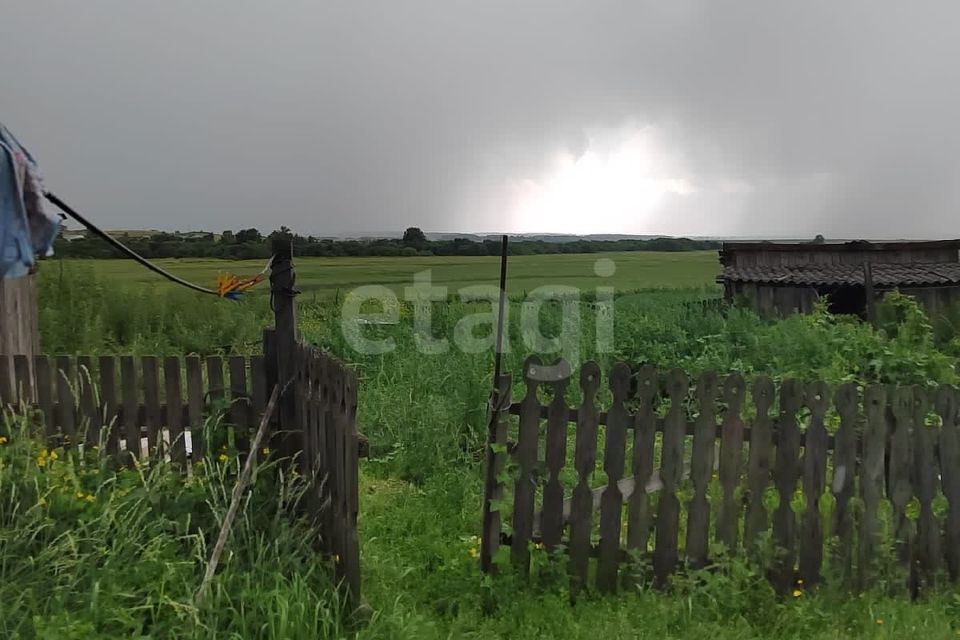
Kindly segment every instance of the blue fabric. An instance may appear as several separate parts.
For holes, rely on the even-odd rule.
[[[59,221],[45,212],[42,183],[38,168],[33,158],[8,130],[0,123],[0,278],[12,278],[24,276],[32,270],[38,255],[44,256],[52,254],[52,245],[60,227]]]

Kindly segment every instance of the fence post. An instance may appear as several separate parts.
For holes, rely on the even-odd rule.
[[[273,257],[270,274],[271,298],[275,319],[274,324],[273,345],[275,350],[277,379],[282,392],[278,408],[278,424],[281,435],[278,443],[281,454],[288,457],[295,455],[299,449],[301,425],[296,424],[296,408],[298,389],[296,383],[288,384],[295,377],[297,368],[296,361],[297,329],[296,325],[295,284],[295,275],[292,256],[292,242],[288,235],[275,235],[272,244]]]

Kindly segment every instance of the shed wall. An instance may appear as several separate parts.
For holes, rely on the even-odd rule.
[[[19,278],[7,280],[0,278],[0,355],[26,355],[31,357],[29,366],[32,370],[32,356],[40,355],[36,284],[34,275]],[[9,380],[14,380],[13,358],[9,358],[5,361],[9,371],[0,373],[7,376]]]
[[[35,276],[30,276],[8,280],[0,279],[0,354],[11,355],[37,355],[39,351],[39,336],[37,306],[37,297]]]

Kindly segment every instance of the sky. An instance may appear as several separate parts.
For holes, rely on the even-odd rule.
[[[4,0],[0,25],[0,119],[38,159],[49,188],[105,228],[195,230],[287,227],[313,235],[377,233],[417,226],[432,232],[605,233],[794,238],[960,238],[960,2],[825,1],[769,2],[558,0],[303,1],[199,0]]]

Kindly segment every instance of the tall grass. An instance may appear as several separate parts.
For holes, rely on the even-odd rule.
[[[297,516],[294,507],[303,490],[301,481],[278,474],[271,463],[260,468],[234,527],[211,591],[200,607],[193,600],[224,514],[237,471],[237,460],[223,452],[196,465],[190,478],[162,460],[119,469],[97,450],[47,449],[40,445],[29,417],[6,414],[0,424],[0,638],[95,638],[172,637],[303,638],[332,637],[342,632],[342,612],[326,566],[311,545],[320,532]]]
[[[168,286],[131,286],[100,279],[90,265],[73,262],[66,268],[52,264],[39,272],[39,311],[40,331],[43,351],[50,354],[119,353],[170,355],[183,354],[207,354],[232,351],[248,352],[259,345],[263,329],[270,321],[269,303],[265,297],[253,295],[239,303]],[[141,268],[131,263],[129,269]]]

